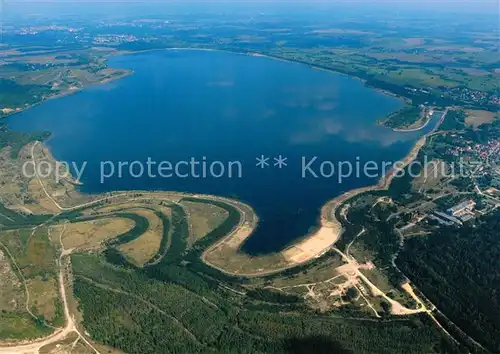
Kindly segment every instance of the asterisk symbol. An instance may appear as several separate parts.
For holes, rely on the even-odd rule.
[[[282,156],[283,155],[280,155],[276,158],[275,156],[274,161],[275,161],[274,166],[278,166],[281,170],[281,168],[287,166],[287,162],[286,164],[287,158]]]
[[[262,157],[258,157],[256,158],[257,162],[256,166],[262,168],[262,169],[268,166],[269,166],[268,160],[270,159],[268,158],[267,158],[263,155],[260,156]]]

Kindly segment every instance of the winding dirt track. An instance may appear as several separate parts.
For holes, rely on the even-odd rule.
[[[80,333],[70,312],[66,294],[64,258],[70,255],[72,250],[65,250],[62,241],[62,236],[67,229],[65,224],[59,236],[59,240],[61,249],[61,253],[58,260],[59,272],[58,281],[59,279],[59,288],[60,296],[63,306],[65,321],[65,327],[57,329],[54,333],[44,338],[38,340],[30,341],[24,344],[0,347],[0,354],[27,354],[38,353],[41,348],[47,345],[63,340],[71,333],[76,333],[79,339],[89,346],[96,354],[101,354],[98,350]],[[50,196],[37,173],[35,173],[38,181],[43,190],[46,195],[61,211],[66,210],[73,210],[82,206],[78,206],[73,208],[63,208]],[[26,292],[26,307],[31,315],[34,316],[29,309],[29,291],[23,276]],[[33,163],[36,168],[36,161],[33,149],[37,146],[38,142],[34,143],[31,150]],[[22,277],[22,275],[13,257],[9,254]],[[94,201],[88,205],[98,202]],[[34,228],[33,233],[37,230]]]
[[[65,223],[59,236],[60,250],[60,256],[58,260],[59,276],[58,275],[60,297],[63,305],[65,321],[65,326],[62,328],[57,328],[55,332],[46,337],[17,344],[0,346],[0,354],[38,354],[42,347],[64,340],[70,334],[75,332],[78,336],[78,340],[82,341],[97,354],[101,354],[79,330],[73,317],[70,311],[67,299],[65,279],[65,265],[66,257],[71,255],[73,249],[65,249],[62,241],[62,237],[66,229]],[[75,210],[88,207],[110,199],[130,196],[130,192],[126,192],[113,195],[82,204],[70,207],[63,207],[51,196],[44,185],[35,168],[35,175],[37,180],[45,194],[61,212]],[[239,203],[222,197],[193,195],[199,197],[222,201],[230,203],[241,211]],[[35,148],[40,142],[36,141],[31,148],[32,162],[36,168]],[[147,200],[152,198],[142,197],[128,197],[127,201]],[[7,248],[3,246],[12,260],[18,271],[17,264]],[[29,302],[29,290],[25,285],[26,296]],[[184,195],[181,193],[172,193],[173,196]],[[29,305],[27,301],[26,306],[28,310]],[[180,205],[174,201],[169,199],[170,201]],[[34,227],[33,233],[37,230]],[[67,262],[71,262],[68,258]]]
[[[65,323],[65,327],[57,329],[54,333],[40,340],[36,340],[26,344],[18,345],[14,346],[0,347],[0,354],[27,354],[38,353],[41,348],[45,346],[65,339],[69,334],[74,332],[78,335],[79,339],[86,343],[96,354],[101,354],[79,331],[76,326],[74,319],[70,312],[66,292],[64,266],[64,257],[71,254],[71,250],[64,250],[62,242],[62,236],[66,229],[66,225],[65,224],[59,236],[59,240],[61,245],[61,254],[58,261],[59,269],[59,285],[60,297],[63,304]],[[28,301],[26,306],[29,306]]]

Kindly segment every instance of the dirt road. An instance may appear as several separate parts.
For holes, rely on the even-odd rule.
[[[13,346],[0,347],[0,354],[38,354],[41,348],[47,345],[63,340],[71,333],[76,333],[80,339],[92,349],[97,354],[101,354],[79,331],[75,323],[73,316],[71,315],[67,299],[66,290],[64,266],[65,258],[71,254],[71,250],[65,250],[62,241],[62,236],[66,230],[66,226],[65,224],[59,236],[59,240],[61,247],[61,253],[58,261],[59,271],[59,288],[60,296],[63,306],[65,320],[65,324],[64,328],[57,329],[54,333],[49,336],[39,340],[35,340],[25,344]]]

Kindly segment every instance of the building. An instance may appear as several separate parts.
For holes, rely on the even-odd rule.
[[[461,216],[460,219],[462,222],[466,222],[474,218],[474,214],[465,214]]]
[[[457,218],[453,216],[448,215],[448,214],[437,211],[434,213],[439,217],[444,219],[448,221],[456,224],[461,226],[462,225],[462,221]]]
[[[434,220],[441,224],[441,225],[450,226],[454,225],[454,223],[449,221],[444,220],[441,218],[435,215],[429,215],[428,218],[432,220]]]
[[[473,211],[476,205],[476,203],[472,200],[467,200],[447,210],[448,214],[455,217],[458,216],[465,214],[463,213],[468,213]]]
[[[483,192],[492,197],[500,198],[500,190],[497,189],[493,187],[490,188]]]

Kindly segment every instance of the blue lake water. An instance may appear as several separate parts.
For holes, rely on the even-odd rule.
[[[8,119],[10,128],[24,131],[41,130],[51,131],[53,135],[48,144],[56,158],[63,161],[88,162],[82,181],[84,192],[95,193],[116,190],[169,190],[216,194],[238,198],[254,206],[260,218],[259,228],[244,246],[244,250],[253,254],[277,251],[316,227],[320,208],[326,201],[347,190],[374,183],[380,176],[352,176],[339,183],[337,173],[330,178],[321,177],[320,162],[348,161],[361,164],[367,161],[395,161],[405,156],[420,133],[396,133],[375,124],[377,120],[402,107],[402,101],[366,87],[360,81],[342,75],[314,69],[304,65],[251,56],[220,52],[194,51],[160,51],[115,57],[110,60],[111,67],[133,69],[134,74],[123,79],[90,88],[70,96],[50,101]],[[197,161],[220,161],[225,164],[226,174],[220,178],[150,177],[135,178],[127,171],[101,183],[101,161],[126,162],[141,161],[144,167],[149,157],[154,162],[168,161],[173,164],[193,158]],[[315,155],[318,159],[310,166],[319,178],[309,173],[302,177],[302,157],[308,163]],[[270,166],[263,169],[256,167],[256,156],[269,157]],[[288,159],[282,169],[273,166],[274,158],[280,155]],[[238,178],[238,165],[233,165],[233,178],[227,176],[230,161],[240,163],[242,176]],[[324,164],[323,176],[331,175],[330,164]],[[183,165],[179,173],[186,174],[188,167]]]

